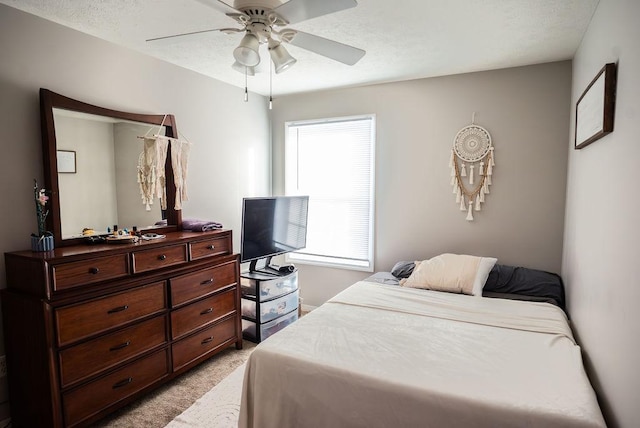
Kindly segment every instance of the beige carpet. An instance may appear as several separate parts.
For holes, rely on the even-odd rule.
[[[244,341],[242,350],[237,350],[233,347],[227,349],[184,374],[171,381],[142,398],[108,416],[91,427],[97,428],[130,428],[134,427],[157,428],[163,428],[229,375],[246,362],[256,345],[248,341]],[[180,426],[191,426],[189,425],[176,425]],[[225,414],[224,409],[221,414]]]

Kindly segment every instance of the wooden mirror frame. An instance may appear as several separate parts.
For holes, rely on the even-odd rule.
[[[56,247],[78,244],[83,242],[85,238],[78,238],[62,239],[57,159],[57,145],[53,112],[54,108],[74,111],[161,126],[164,122],[167,137],[177,138],[178,134],[175,117],[169,114],[163,115],[142,114],[118,111],[89,104],[60,95],[47,89],[40,88],[40,99],[44,175],[44,188],[51,192],[49,200],[49,214],[46,221],[47,229],[53,232]],[[168,150],[165,166],[167,207],[166,212],[167,227],[153,228],[154,233],[164,233],[182,229],[182,212],[174,208],[176,195],[174,177],[171,159],[171,150]]]

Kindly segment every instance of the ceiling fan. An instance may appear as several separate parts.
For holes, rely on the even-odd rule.
[[[260,60],[259,49],[261,45],[266,45],[277,74],[290,68],[296,61],[284,47],[282,43],[288,43],[335,60],[348,65],[354,65],[365,55],[365,51],[345,44],[289,28],[287,25],[358,6],[356,0],[290,0],[283,3],[279,0],[235,0],[233,7],[220,0],[196,0],[201,3],[225,14],[240,24],[243,28],[223,28],[206,30],[148,39],[147,42],[154,43],[184,38],[204,33],[220,31],[227,34],[244,33],[243,37],[233,53],[236,62],[232,65],[234,69],[247,75],[254,75]]]

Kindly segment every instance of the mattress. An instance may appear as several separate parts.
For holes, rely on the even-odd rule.
[[[259,345],[250,356],[245,373],[239,427],[497,427],[605,427],[604,421],[593,390],[584,371],[580,349],[573,337],[564,312],[552,304],[485,298],[390,286],[363,281],[353,285],[320,307]]]

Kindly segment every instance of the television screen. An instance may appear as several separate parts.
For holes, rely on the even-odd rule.
[[[306,246],[308,203],[308,196],[278,196],[279,197],[243,198],[241,241],[241,262],[246,262],[277,255],[301,249]]]

